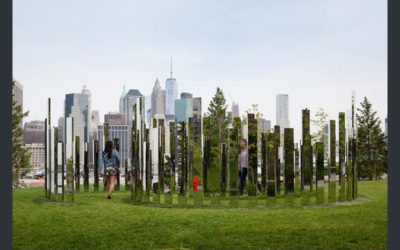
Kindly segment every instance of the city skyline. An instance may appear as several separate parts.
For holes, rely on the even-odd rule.
[[[244,3],[236,2],[229,5],[224,3],[171,2],[153,1],[157,4],[151,7],[137,2],[124,2],[114,3],[112,8],[104,1],[66,4],[42,1],[46,5],[19,0],[14,4],[14,77],[24,85],[24,110],[30,110],[30,115],[26,120],[44,120],[47,97],[52,97],[54,117],[62,116],[64,93],[78,92],[85,84],[92,92],[92,109],[100,110],[100,117],[110,111],[118,111],[118,99],[124,84],[130,89],[139,89],[145,96],[150,94],[156,78],[162,82],[169,77],[171,55],[174,60],[174,75],[179,83],[179,91],[187,91],[202,98],[202,108],[205,112],[217,86],[223,90],[229,106],[233,101],[239,104],[241,116],[254,102],[266,118],[275,124],[275,99],[277,94],[288,94],[290,99],[289,119],[298,139],[301,126],[301,109],[309,108],[312,116],[320,107],[324,108],[331,119],[337,120],[339,112],[351,108],[351,90],[357,92],[357,106],[366,95],[383,122],[387,114],[387,19],[387,4],[370,1],[336,1],[328,4],[319,1],[283,3],[261,2]],[[64,9],[62,13],[50,10]],[[75,17],[71,24],[70,14]],[[104,16],[110,17],[104,22]],[[75,12],[76,7],[82,11]]]

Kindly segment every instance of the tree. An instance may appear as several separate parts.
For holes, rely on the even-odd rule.
[[[215,94],[209,104],[208,111],[205,115],[206,116],[210,118],[211,123],[218,124],[219,134],[219,138],[221,143],[226,141],[227,136],[226,131],[226,129],[231,121],[231,114],[226,112],[227,110],[228,105],[226,105],[226,100],[223,92],[218,86]]]
[[[207,187],[208,191],[213,192],[217,192],[220,188],[220,184],[223,177],[221,174],[221,143],[227,143],[228,137],[227,128],[230,122],[231,115],[226,113],[227,108],[226,101],[223,92],[218,86],[216,92],[209,104],[208,111],[204,117],[204,135],[208,137],[209,145],[209,151],[208,160],[210,164],[206,170],[207,172]]]
[[[326,133],[325,128],[324,128],[327,123],[327,115],[323,108],[320,108],[315,115],[315,119],[312,119],[312,123],[314,127],[318,130],[311,135],[313,143],[318,142],[325,142],[327,134],[326,136]]]
[[[209,112],[205,115],[210,117],[210,119],[216,122],[223,122],[227,124],[228,123],[226,115],[226,111],[228,106],[226,104],[226,100],[223,92],[218,86],[215,94],[209,104],[208,111]]]
[[[23,113],[21,105],[16,104],[18,103],[14,99],[12,102],[12,157],[13,179],[13,183],[14,187],[19,187],[19,179],[23,171],[26,173],[30,171],[30,154],[28,150],[23,146],[23,133],[22,122],[23,118],[28,116],[29,111]],[[16,81],[12,81],[12,86],[14,87]]]
[[[365,96],[363,100],[360,104],[362,108],[358,108],[356,116],[357,120],[357,166],[359,178],[377,179],[382,173],[387,172],[387,157],[388,147],[385,136],[381,128],[381,120],[376,116],[377,112],[372,109],[372,105]]]

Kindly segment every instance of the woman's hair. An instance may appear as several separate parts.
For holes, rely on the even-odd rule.
[[[109,159],[111,158],[112,154],[113,146],[113,142],[111,141],[107,141],[105,145],[104,153],[105,152],[106,152]]]
[[[243,138],[241,138],[240,141],[243,141],[247,146],[247,140]]]

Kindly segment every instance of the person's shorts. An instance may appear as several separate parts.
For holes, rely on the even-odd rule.
[[[116,176],[117,172],[115,168],[113,167],[107,167],[105,170],[105,175],[108,176]]]

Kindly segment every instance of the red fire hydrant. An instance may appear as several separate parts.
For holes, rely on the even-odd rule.
[[[194,191],[197,191],[198,189],[199,182],[199,178],[197,177],[195,177],[193,181],[193,187]]]

